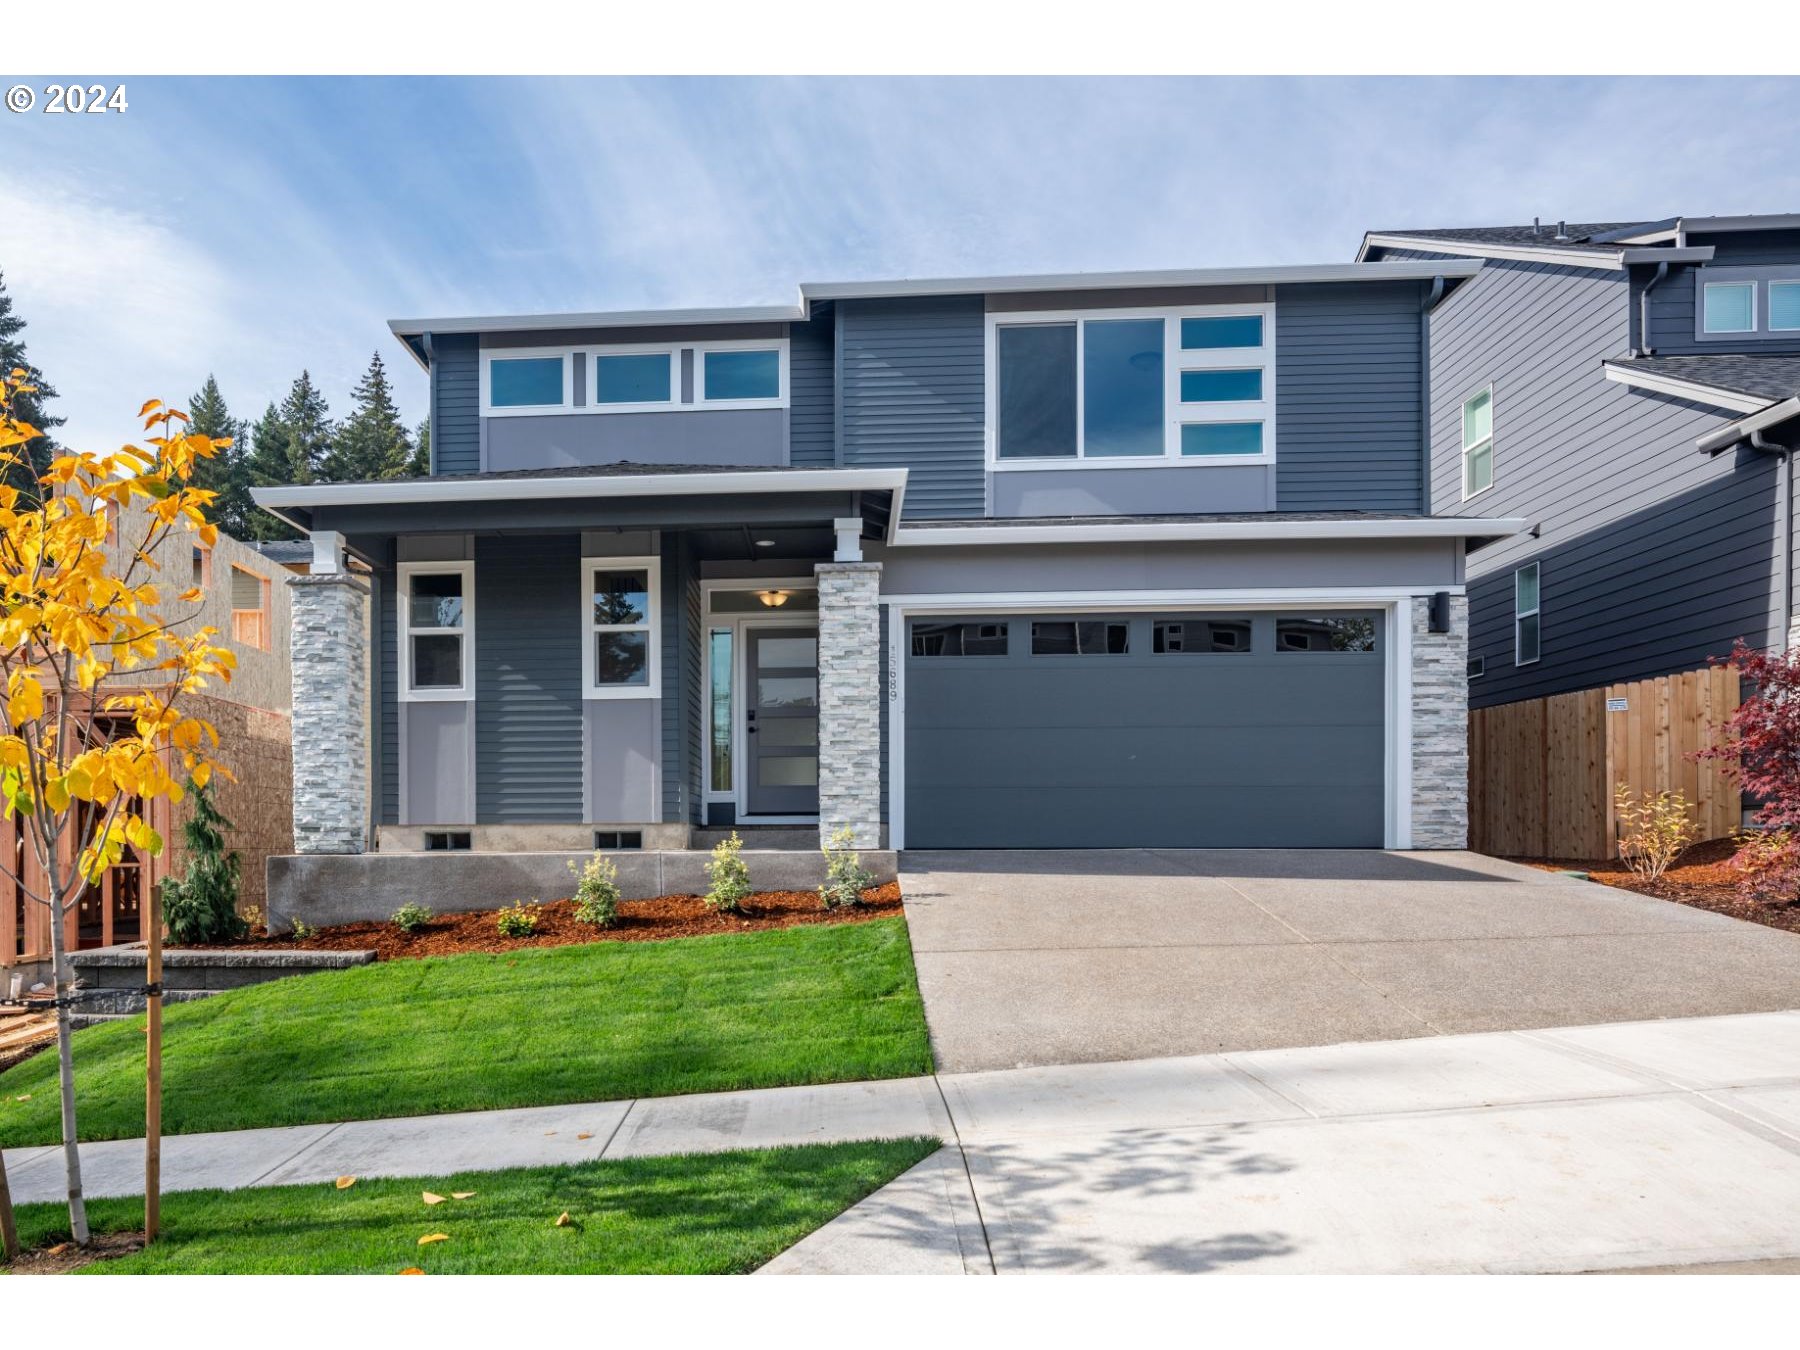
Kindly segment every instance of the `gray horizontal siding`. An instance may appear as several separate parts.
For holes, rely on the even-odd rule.
[[[1276,291],[1277,505],[1280,510],[1325,510],[1418,511],[1424,499],[1421,351],[1422,339],[1421,286],[1410,282],[1393,284],[1288,286]]]
[[[379,696],[377,713],[379,754],[378,795],[378,817],[381,824],[394,824],[399,822],[399,744],[396,574],[390,566],[374,574],[378,648]]]
[[[1696,307],[1705,268],[1678,267],[1650,292],[1649,321],[1650,345],[1661,355],[1743,352],[1778,354],[1800,353],[1800,333],[1789,337],[1734,338],[1702,341],[1696,337]],[[1695,237],[1692,242],[1715,247],[1713,266],[1726,267],[1777,264],[1800,264],[1800,232],[1755,232]],[[1634,279],[1634,297],[1654,272],[1642,269]]]
[[[1540,537],[1519,536],[1470,555],[1471,655],[1484,658],[1487,673],[1470,685],[1472,703],[1484,706],[1697,666],[1728,649],[1736,635],[1763,642],[1773,629],[1775,546],[1771,465],[1740,454],[1707,459],[1694,451],[1694,441],[1727,418],[1716,410],[1628,389],[1605,379],[1600,362],[1629,349],[1629,293],[1624,275],[1495,260],[1437,307],[1430,328],[1433,509],[1440,514],[1523,516],[1539,524]],[[1466,396],[1490,382],[1494,387],[1495,487],[1464,503],[1461,496],[1461,408]],[[1542,566],[1542,657],[1534,666],[1514,667],[1512,581],[1515,568],[1534,559]]]
[[[433,473],[471,473],[480,470],[480,433],[479,352],[476,334],[434,336],[432,340],[431,397],[431,448]]]
[[[809,322],[790,324],[790,398],[788,462],[798,467],[832,467],[836,460],[835,427],[835,343],[832,307],[821,305]]]
[[[477,818],[479,823],[577,823],[583,818],[583,799],[579,536],[477,538],[475,553],[475,589]]]
[[[837,305],[841,350],[839,406],[841,456],[846,467],[901,466],[910,469],[904,507],[907,520],[981,515],[984,505],[984,303],[981,296],[847,302]]]

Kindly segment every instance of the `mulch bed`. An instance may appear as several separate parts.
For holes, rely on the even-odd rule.
[[[374,950],[380,960],[432,957],[472,952],[503,953],[521,949],[610,941],[642,941],[748,932],[808,925],[865,922],[902,913],[899,884],[893,882],[863,891],[862,905],[827,911],[815,891],[759,892],[747,898],[739,914],[717,914],[699,896],[681,895],[620,902],[616,926],[603,930],[576,920],[570,898],[540,905],[537,932],[526,938],[505,938],[497,932],[498,909],[438,916],[416,932],[405,933],[389,922],[361,922],[313,929],[305,938],[256,936],[228,946],[232,949]]]
[[[141,1250],[145,1244],[142,1230],[114,1233],[94,1234],[86,1248],[76,1246],[72,1241],[63,1241],[50,1246],[22,1252],[11,1265],[0,1265],[0,1272],[11,1274],[66,1274],[96,1261],[120,1258]]]
[[[1514,860],[1548,870],[1584,870],[1596,882],[1791,932],[1800,933],[1800,904],[1789,902],[1762,902],[1743,899],[1736,888],[1741,875],[1728,865],[1738,846],[1730,839],[1709,840],[1692,846],[1655,882],[1641,881],[1622,860],[1577,861],[1524,858]]]

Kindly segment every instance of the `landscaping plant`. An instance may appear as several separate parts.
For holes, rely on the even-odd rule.
[[[737,913],[741,908],[742,901],[752,893],[747,864],[741,858],[743,841],[734,830],[728,839],[714,846],[711,861],[705,866],[710,888],[704,898],[717,913]]]
[[[539,904],[520,901],[499,911],[496,924],[499,935],[509,938],[524,938],[534,935],[539,925]]]
[[[433,911],[428,907],[415,903],[407,903],[395,910],[391,916],[391,922],[404,933],[412,934],[422,930],[434,917]]]
[[[873,878],[860,864],[860,855],[853,845],[855,836],[852,826],[844,825],[833,832],[822,849],[827,865],[827,880],[818,889],[825,908],[861,905],[863,891],[871,885]]]
[[[1800,844],[1793,831],[1785,828],[1765,831],[1743,831],[1737,837],[1738,850],[1728,865],[1740,875],[1738,890],[1743,898],[1762,903],[1781,905],[1800,902]]]
[[[1646,881],[1657,881],[1696,839],[1698,831],[1693,821],[1690,804],[1681,792],[1664,790],[1638,799],[1625,783],[1619,783],[1615,796],[1615,816],[1620,856],[1637,876]]]
[[[22,369],[0,370],[0,698],[0,807],[17,829],[31,866],[6,876],[29,903],[48,909],[57,1009],[61,1128],[72,1239],[84,1247],[90,1241],[78,1153],[66,920],[85,892],[131,851],[158,856],[165,843],[147,819],[155,802],[184,796],[176,772],[203,788],[219,768],[210,757],[219,740],[212,726],[184,711],[192,695],[230,676],[236,660],[213,627],[193,625],[203,593],[159,577],[158,554],[186,557],[188,541],[211,548],[219,535],[206,513],[216,495],[191,483],[197,468],[230,443],[188,431],[188,416],[153,399],[142,406],[146,443],[102,455],[59,448],[41,475],[31,456],[49,445],[21,416],[36,391]]]
[[[577,878],[574,900],[574,915],[579,922],[606,929],[616,923],[620,894],[617,864],[597,852],[579,870],[571,860],[568,867]]]
[[[1740,891],[1749,900],[1784,902],[1800,897],[1800,856],[1793,839],[1800,830],[1800,650],[1767,652],[1739,641],[1726,661],[1738,671],[1745,697],[1723,727],[1717,744],[1699,752],[1697,758],[1722,760],[1726,769],[1745,792],[1760,801],[1754,819],[1764,832],[1739,835],[1739,850],[1730,865],[1741,874]]]
[[[176,943],[220,943],[238,940],[247,934],[250,926],[237,910],[241,861],[237,852],[226,850],[224,832],[233,826],[215,807],[212,784],[198,785],[190,780],[187,786],[192,798],[192,813],[181,829],[189,856],[183,877],[166,877],[161,884],[164,913],[170,939]]]

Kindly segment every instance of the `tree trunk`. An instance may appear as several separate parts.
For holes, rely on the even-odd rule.
[[[9,1263],[19,1256],[19,1245],[11,1197],[5,1166],[3,1153],[0,1153],[0,1260]]]
[[[57,1043],[63,1146],[66,1164],[67,1192],[72,1237],[79,1246],[87,1246],[90,1238],[81,1178],[81,1165],[77,1137],[72,1050],[71,1009],[65,1001],[74,984],[66,957],[65,913],[59,903],[52,906],[51,943],[57,1005]]]

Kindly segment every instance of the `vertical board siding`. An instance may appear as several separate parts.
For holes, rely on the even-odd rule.
[[[1418,512],[1423,506],[1425,462],[1421,364],[1423,288],[1418,282],[1278,287],[1276,291],[1277,508],[1284,511],[1347,510]]]
[[[579,536],[478,537],[475,550],[475,634],[477,823],[579,823],[583,816],[582,650]]]
[[[398,691],[397,575],[391,565],[374,574],[375,594],[378,616],[378,663],[380,690],[377,715],[379,726],[378,738],[380,761],[378,785],[378,821],[382,824],[397,824],[399,820],[399,764],[400,760]]]
[[[1695,759],[1696,752],[1714,745],[1720,728],[1739,704],[1738,672],[1725,667],[1710,668],[1480,709],[1470,719],[1470,847],[1498,855],[1594,860],[1618,856],[1614,796],[1621,784],[1639,800],[1662,791],[1681,792],[1702,840],[1732,834],[1741,820],[1741,795],[1722,761]],[[1619,699],[1626,707],[1608,712],[1607,703]]]
[[[479,351],[477,335],[467,334],[432,336],[431,389],[431,473],[438,474],[478,472],[480,468],[480,436]]]
[[[1630,349],[1630,307],[1625,274],[1513,261],[1491,261],[1436,308],[1430,318],[1431,486],[1435,514],[1525,517],[1539,526],[1539,536],[1522,535],[1478,549],[1468,559],[1472,655],[1483,658],[1486,674],[1470,683],[1471,705],[1485,707],[1693,668],[1727,651],[1739,635],[1760,644],[1777,628],[1774,466],[1769,457],[1730,452],[1711,460],[1696,453],[1693,442],[1731,417],[1717,409],[1637,391],[1605,379],[1601,362]],[[1494,487],[1466,501],[1461,496],[1461,412],[1464,399],[1490,383],[1494,391]],[[1541,657],[1529,666],[1514,665],[1512,572],[1533,559],[1541,564]],[[1413,250],[1388,256],[1429,257]]]
[[[788,464],[800,467],[829,468],[836,463],[835,423],[836,419],[834,319],[830,305],[818,307],[811,321],[789,325],[790,377],[789,444]]]
[[[839,388],[842,462],[850,467],[903,466],[910,470],[903,511],[905,520],[981,516],[984,509],[984,302],[981,296],[842,302],[836,308],[842,343]]]
[[[699,567],[688,536],[668,530],[663,533],[660,554],[662,562],[662,820],[667,823],[698,823],[703,791],[702,625]]]

